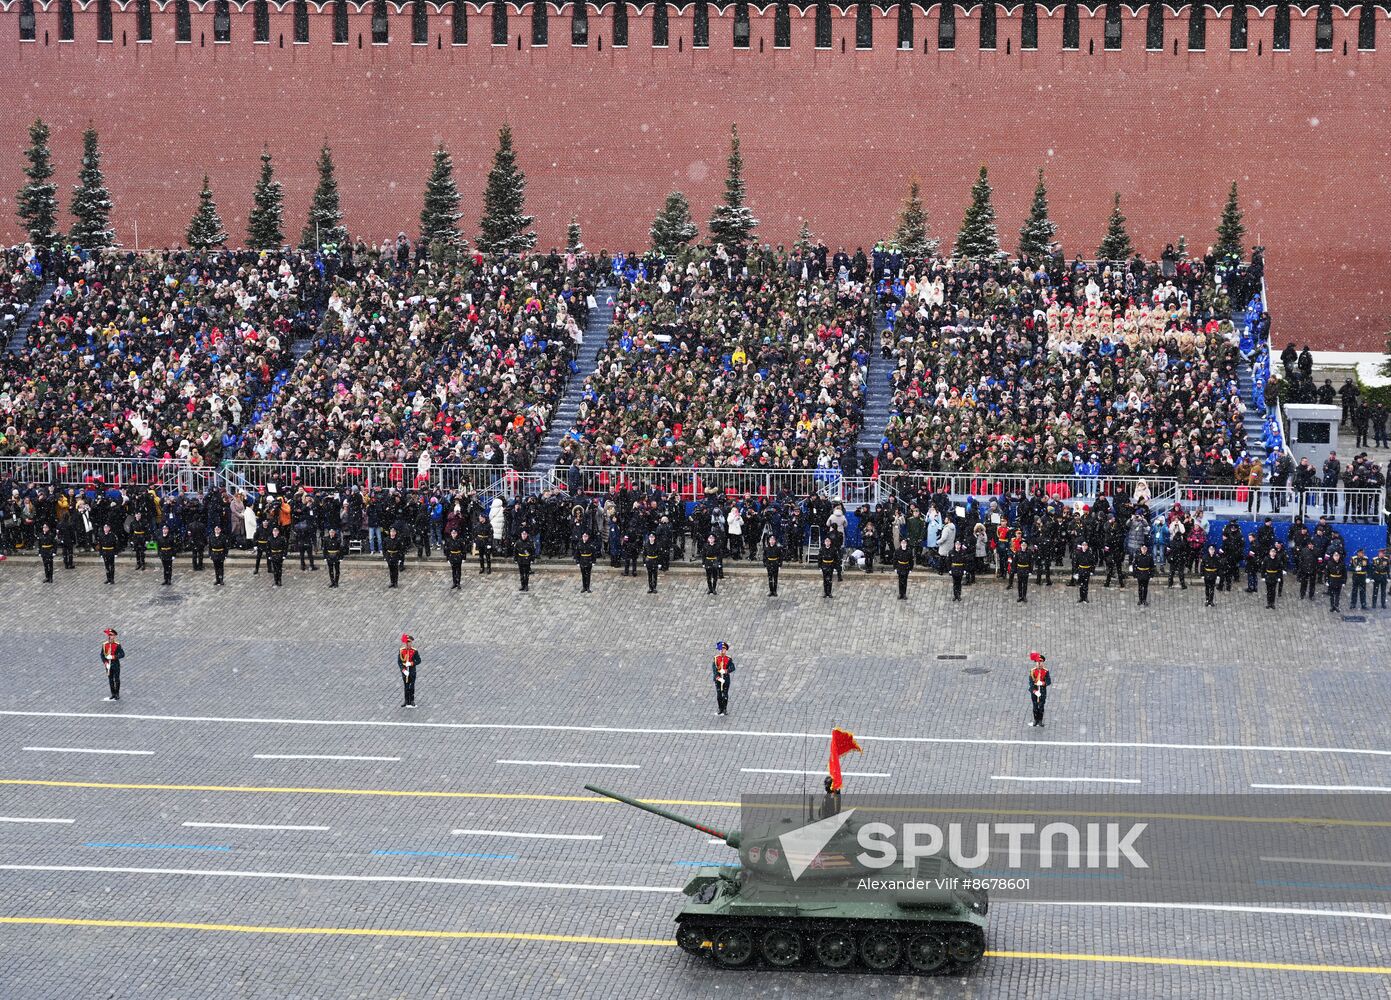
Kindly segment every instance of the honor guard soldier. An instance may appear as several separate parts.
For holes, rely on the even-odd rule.
[[[663,556],[663,550],[658,540],[655,532],[648,532],[642,551],[642,559],[647,575],[649,595],[657,593],[658,576]]]
[[[1330,556],[1326,568],[1325,575],[1330,605],[1329,609],[1330,613],[1338,613],[1341,609],[1341,595],[1348,573],[1340,551],[1333,551]]]
[[[717,594],[718,581],[720,577],[720,558],[717,543],[714,535],[710,533],[701,549],[701,560],[705,573],[707,585],[707,593],[712,596]]]
[[[174,561],[178,551],[178,540],[171,532],[169,526],[165,524],[156,539],[156,549],[163,573],[162,585],[167,586],[172,584]]]
[[[110,694],[106,700],[119,700],[120,692],[120,667],[124,654],[123,648],[117,641],[117,631],[108,627],[104,632],[106,638],[101,647],[101,658],[108,680]]]
[[[1284,570],[1284,556],[1279,548],[1273,546],[1268,550],[1263,562],[1263,574],[1265,585],[1266,607],[1270,609],[1274,609]]]
[[[1030,652],[1030,659],[1034,665],[1029,672],[1029,687],[1033,716],[1032,727],[1044,727],[1044,714],[1049,686],[1051,685],[1051,675],[1045,665],[1046,657],[1041,652]]]
[[[404,687],[404,699],[401,707],[408,708],[414,708],[415,687],[417,676],[417,669],[421,662],[421,655],[413,646],[413,637],[408,634],[402,634],[401,639],[402,647],[398,655],[398,663]]]
[[[68,569],[75,569],[74,551],[76,543],[76,536],[75,515],[69,510],[67,514],[60,517],[58,525],[58,535],[63,557],[63,568]]]
[[[734,660],[728,655],[729,645],[725,642],[716,642],[717,653],[712,664],[712,675],[715,688],[717,703],[717,714],[722,717],[727,715],[729,691],[731,676],[735,669]]]
[[[479,574],[490,574],[492,566],[493,542],[492,527],[486,515],[479,514],[478,521],[474,527],[473,536],[479,562]]]
[[[529,580],[535,555],[533,542],[527,531],[523,530],[518,537],[515,547],[514,556],[517,565],[519,577],[519,592],[527,592],[529,588]],[[457,569],[455,571],[457,587]]]
[[[221,523],[214,526],[213,532],[208,541],[208,551],[213,567],[215,576],[214,585],[219,586],[224,585],[224,577],[225,561],[229,548],[228,538],[224,532]]]
[[[899,600],[907,600],[907,595],[909,576],[914,567],[914,555],[906,538],[900,540],[898,547],[894,552],[893,565],[897,575]]]
[[[283,565],[289,550],[289,538],[283,533],[280,525],[276,524],[271,529],[266,545],[268,564],[268,570],[272,577],[274,587],[282,586]]]
[[[1014,570],[1016,577],[1018,590],[1017,603],[1026,603],[1030,575],[1034,567],[1034,555],[1026,541],[1021,540],[1019,550],[1013,557]]]
[[[1142,543],[1132,565],[1132,572],[1136,579],[1138,592],[1137,606],[1148,606],[1148,592],[1150,583],[1156,572],[1154,558],[1147,543]]]
[[[57,545],[57,540],[52,532],[49,524],[45,521],[36,540],[38,551],[42,561],[45,583],[53,583],[55,552]]]
[[[768,596],[773,597],[778,596],[778,586],[780,570],[783,557],[783,551],[775,536],[769,536],[764,547],[763,563],[767,573],[768,583]]]
[[[115,584],[115,566],[116,556],[120,548],[120,539],[108,521],[103,526],[98,538],[97,548],[102,558],[105,570],[105,584]]]
[[[462,566],[466,555],[467,543],[460,535],[457,526],[450,530],[443,544],[443,552],[451,568],[452,580],[451,589],[461,589],[461,580]]]
[[[192,518],[187,529],[187,545],[191,558],[191,566],[194,571],[203,571],[204,554],[207,543],[207,534],[204,520],[205,514],[199,509]]]
[[[592,567],[599,557],[599,547],[592,541],[587,531],[582,534],[576,549],[574,558],[579,567],[582,586],[582,593],[590,593]]]
[[[150,531],[150,527],[144,511],[138,511],[133,518],[129,534],[130,541],[135,558],[135,568],[139,571],[144,571],[146,567],[145,560]]]
[[[257,527],[253,538],[256,551],[255,565],[253,575],[259,575],[262,558],[266,557],[269,572],[269,543],[271,531],[268,519],[263,517],[257,521]]]
[[[1350,610],[1356,609],[1367,610],[1367,583],[1370,567],[1370,561],[1367,557],[1364,550],[1359,549],[1349,562],[1348,569],[1352,586],[1349,606]]]
[[[1089,603],[1089,582],[1096,565],[1095,557],[1086,542],[1082,540],[1078,546],[1073,558],[1073,574],[1078,587],[1078,603]]]
[[[1372,585],[1372,608],[1377,609],[1379,597],[1381,609],[1387,609],[1387,599],[1388,579],[1391,575],[1391,558],[1387,557],[1386,549],[1381,549],[1371,562],[1370,574]]]
[[[389,589],[397,588],[400,571],[405,559],[406,547],[405,539],[401,536],[397,528],[393,525],[389,530],[388,536],[383,540],[383,554],[389,573]]]
[[[951,576],[952,584],[952,598],[953,602],[959,602],[961,598],[963,580],[967,570],[967,555],[964,545],[957,540],[949,557],[948,568]]]
[[[322,552],[327,569],[330,590],[338,587],[341,569],[341,560],[344,554],[344,542],[343,537],[336,528],[331,528],[326,532],[323,542]]]
[[[1200,561],[1200,570],[1204,582],[1205,598],[1205,606],[1214,606],[1216,586],[1220,578],[1222,567],[1222,559],[1215,544],[1209,543]]]
[[[821,571],[823,583],[823,598],[828,599],[833,599],[833,578],[841,564],[840,548],[833,535],[829,534],[823,538],[819,548],[818,565]]]

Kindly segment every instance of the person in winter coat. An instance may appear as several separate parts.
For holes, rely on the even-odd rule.
[[[945,571],[945,567],[956,541],[956,526],[954,520],[948,520],[944,524],[940,534],[937,549],[937,556],[938,560],[937,567],[939,575]]]

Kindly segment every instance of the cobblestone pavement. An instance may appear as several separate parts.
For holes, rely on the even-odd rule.
[[[11,558],[0,572],[0,998],[238,998],[843,996],[847,990],[873,997],[1385,997],[1387,976],[1360,970],[1391,966],[1386,904],[1330,902],[1321,913],[1191,909],[1070,907],[999,901],[990,914],[990,956],[968,975],[942,978],[721,971],[668,945],[692,863],[734,858],[702,835],[584,793],[586,780],[658,800],[713,824],[733,822],[741,793],[800,789],[804,778],[744,770],[819,771],[831,725],[851,727],[866,749],[847,763],[851,788],[900,793],[1000,790],[995,776],[1127,777],[1137,792],[1246,792],[1252,784],[1391,787],[1384,655],[1391,617],[1377,610],[1351,622],[1287,591],[1276,612],[1239,590],[1204,609],[1200,590],[1153,589],[1153,608],[1135,608],[1135,590],[1095,587],[1085,607],[1068,587],[1035,588],[1024,606],[991,581],[952,604],[944,580],[917,573],[907,603],[895,600],[891,577],[849,573],[830,602],[810,574],[785,573],[781,598],[768,599],[760,573],[731,572],[715,598],[690,571],[664,576],[659,594],[602,567],[584,596],[573,570],[542,569],[524,595],[508,567],[449,591],[447,573],[412,567],[394,592],[378,566],[350,566],[332,592],[323,573],[288,572],[279,591],[238,563],[222,589],[182,565],[172,588],[124,562],[115,588],[88,562],[46,587],[34,562]],[[1026,653],[1045,649],[1054,678],[1046,730],[1027,727]],[[127,655],[120,703],[108,703],[96,651],[105,625],[119,627]],[[729,640],[737,665],[730,717],[715,717],[708,667],[716,639]],[[423,655],[416,711],[402,709],[394,658],[400,632],[412,632]],[[600,839],[513,837],[518,831]]]

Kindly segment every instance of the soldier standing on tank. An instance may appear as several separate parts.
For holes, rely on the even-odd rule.
[[[451,589],[461,589],[461,579],[462,567],[466,554],[466,541],[461,537],[457,526],[451,528],[443,543],[443,552],[450,566],[452,578]]]
[[[36,544],[42,563],[45,583],[53,583],[56,543],[56,539],[52,532],[49,524],[44,522],[36,539]]]
[[[773,597],[778,596],[778,587],[780,570],[784,554],[776,536],[769,535],[764,544],[763,563],[767,573],[768,583],[768,596]]]
[[[214,586],[224,586],[224,575],[225,561],[229,548],[229,539],[223,531],[222,523],[218,523],[213,527],[213,532],[208,541],[208,549],[215,575]]]
[[[1387,600],[1388,578],[1391,578],[1391,558],[1388,557],[1385,549],[1381,549],[1371,562],[1370,575],[1372,586],[1372,609],[1377,609],[1380,598],[1380,608],[1387,609]]]
[[[648,532],[642,551],[642,557],[648,580],[648,593],[653,594],[657,593],[658,575],[664,555],[662,547],[658,540],[655,532]]]
[[[1089,582],[1096,565],[1095,558],[1086,541],[1082,539],[1078,545],[1073,557],[1073,574],[1078,587],[1078,603],[1089,603]]]
[[[599,548],[591,538],[588,531],[584,531],[576,548],[574,559],[579,567],[582,587],[581,593],[591,593],[591,579],[592,569],[600,554]]]
[[[1153,556],[1147,543],[1142,543],[1132,565],[1132,572],[1137,581],[1138,595],[1137,606],[1148,606],[1148,593],[1150,582],[1155,574],[1155,565]]]
[[[116,556],[120,549],[121,543],[120,537],[116,534],[110,522],[104,523],[98,538],[97,547],[103,561],[105,570],[105,584],[115,585],[115,566]]]
[[[398,667],[401,673],[404,690],[404,698],[401,708],[415,708],[415,686],[417,678],[417,670],[422,661],[420,653],[413,647],[413,637],[408,634],[402,634],[401,639],[402,648],[398,654]]]
[[[893,554],[893,564],[897,576],[899,600],[907,600],[907,595],[909,576],[914,567],[914,555],[906,538],[902,538]]]
[[[330,527],[323,538],[322,554],[328,571],[329,589],[338,588],[341,569],[341,562],[344,552],[344,543],[343,538],[336,528]]]
[[[519,592],[527,592],[529,588],[529,580],[534,558],[534,547],[527,531],[523,529],[514,548],[514,558],[519,572]]]
[[[1046,657],[1041,652],[1030,652],[1030,659],[1034,664],[1029,673],[1029,686],[1033,716],[1032,727],[1044,727],[1044,714],[1048,691],[1051,684],[1051,674],[1045,665]]]
[[[716,646],[717,654],[712,663],[712,676],[715,688],[717,703],[717,714],[722,717],[727,715],[729,691],[731,676],[735,669],[734,660],[728,655],[729,645],[725,642],[717,642]]]
[[[172,584],[172,577],[175,558],[178,552],[178,542],[167,524],[161,530],[156,540],[157,553],[162,569],[163,575],[162,586],[168,586]]]
[[[120,699],[120,670],[124,652],[122,646],[116,641],[118,634],[116,630],[108,628],[103,631],[106,638],[101,647],[101,658],[108,680],[110,694],[106,700],[112,701]]]

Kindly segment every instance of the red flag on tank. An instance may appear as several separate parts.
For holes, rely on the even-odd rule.
[[[848,752],[863,752],[852,732],[837,727],[832,730],[831,738],[828,768],[831,781],[831,790],[837,792],[841,790],[842,784],[841,757]]]

